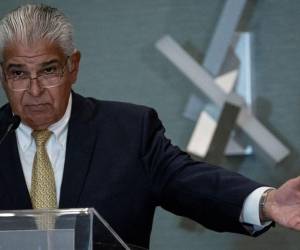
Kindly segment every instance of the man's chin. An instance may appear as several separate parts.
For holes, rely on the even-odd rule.
[[[22,123],[23,122],[28,126],[34,130],[40,130],[47,129],[51,124],[55,123],[55,119],[48,117],[47,117],[44,115],[46,114],[42,115],[31,116],[31,119],[22,119]]]

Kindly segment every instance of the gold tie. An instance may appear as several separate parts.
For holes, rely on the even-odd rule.
[[[46,147],[46,143],[51,136],[52,132],[46,129],[44,130],[33,131],[32,135],[35,140],[36,146],[36,153],[34,157],[33,167],[32,172],[31,193],[31,197],[32,203],[34,209],[47,208],[57,208],[56,191],[54,174],[49,157],[47,153]]]

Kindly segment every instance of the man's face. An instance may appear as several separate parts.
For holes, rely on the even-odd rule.
[[[25,73],[31,75],[30,85],[27,90],[15,91],[10,88],[6,79],[3,82],[3,86],[11,106],[13,113],[19,115],[22,121],[34,130],[40,130],[48,127],[59,120],[65,114],[72,85],[76,80],[80,58],[80,53],[76,52],[71,55],[69,59],[64,55],[63,50],[54,44],[44,41],[40,41],[28,46],[14,43],[8,44],[4,50],[3,55],[4,60],[2,67],[5,75],[21,75]],[[63,74],[60,80],[60,84],[51,88],[46,88],[42,87],[39,81],[36,77],[41,72],[50,72],[53,67],[59,67],[63,67]],[[68,67],[67,60],[71,62],[71,67]]]

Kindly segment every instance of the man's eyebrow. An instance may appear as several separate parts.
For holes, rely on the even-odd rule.
[[[11,63],[13,64],[8,64],[8,67],[7,65],[6,70],[9,70],[11,68],[21,68],[25,66],[24,64],[15,64]]]
[[[49,65],[52,64],[56,63],[60,63],[61,62],[57,59],[53,59],[48,61],[47,61],[40,64],[40,66],[44,67]]]
[[[26,66],[25,64],[11,63],[6,66],[6,70],[8,70],[12,68],[21,68]],[[61,62],[57,59],[53,59],[45,62],[43,62],[39,65],[42,67],[48,66],[48,65],[56,63],[60,63]]]

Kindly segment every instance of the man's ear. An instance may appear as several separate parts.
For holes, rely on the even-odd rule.
[[[0,80],[1,86],[3,84],[4,78],[3,69],[1,65],[0,68]]]
[[[7,87],[5,83],[5,79],[4,75],[3,68],[4,67],[0,66],[0,86],[2,86],[2,87],[7,94]]]
[[[72,84],[74,84],[76,82],[78,73],[79,71],[79,67],[80,63],[81,55],[80,51],[77,50],[76,49],[70,57],[70,62],[69,71],[71,76]]]

